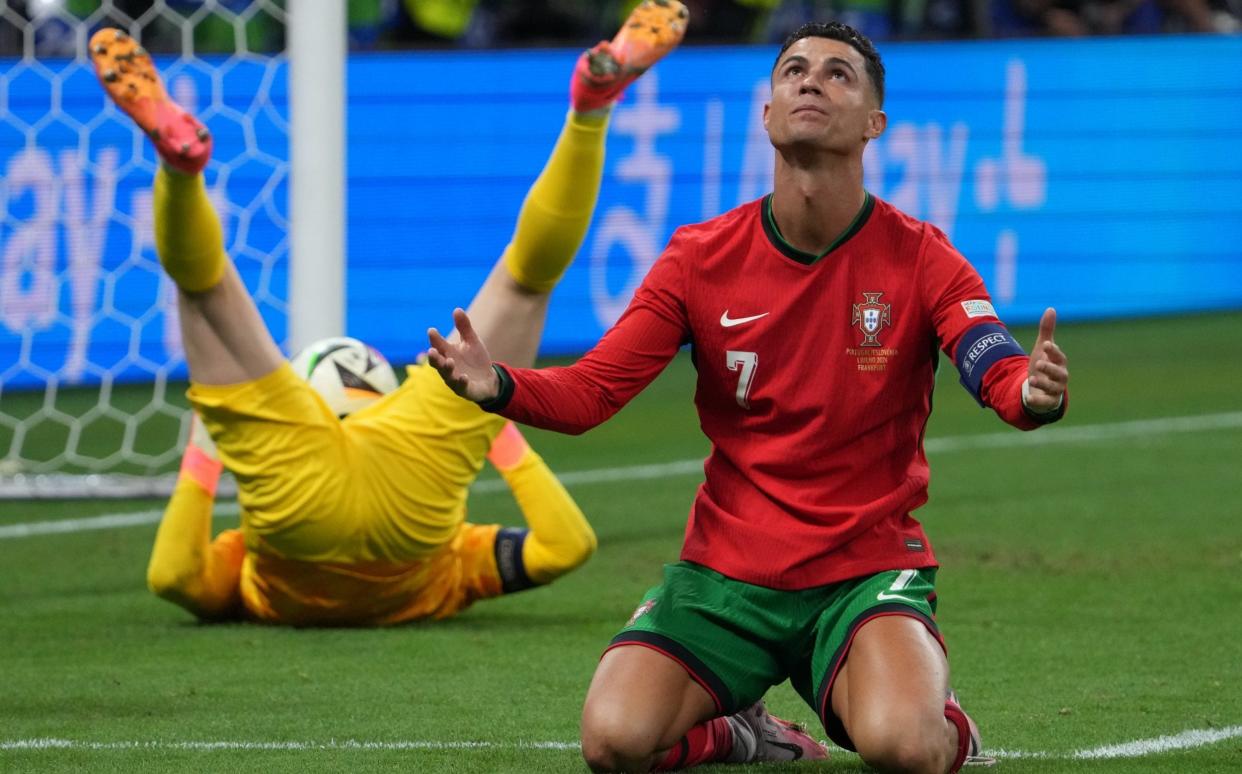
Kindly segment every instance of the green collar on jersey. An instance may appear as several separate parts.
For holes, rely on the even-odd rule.
[[[868,220],[874,208],[875,200],[869,192],[864,191],[865,196],[864,203],[849,226],[823,252],[818,255],[802,251],[789,244],[780,232],[772,212],[772,194],[768,194],[764,199],[762,205],[762,220],[765,232],[773,246],[791,260],[807,265],[812,265],[820,260],[839,247],[859,232]]]

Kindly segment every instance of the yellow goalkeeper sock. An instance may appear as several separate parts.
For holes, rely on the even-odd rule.
[[[183,474],[177,481],[158,529],[147,573],[149,588],[160,596],[181,604],[191,601],[202,591],[201,580],[207,566],[211,533],[214,498],[202,485]]]
[[[537,584],[546,584],[584,563],[594,552],[597,546],[595,533],[576,503],[535,451],[526,446],[520,458],[509,467],[497,467],[500,473],[512,491],[530,531],[523,545],[522,556],[525,569],[530,579]]]
[[[214,497],[197,475],[187,475],[184,466],[157,531],[147,573],[148,586],[157,595],[182,607],[199,617],[214,618],[235,614],[240,603],[239,580],[246,549],[239,533],[234,530],[224,532],[214,543],[211,538]]]
[[[153,207],[156,247],[161,263],[168,274],[181,289],[192,292],[207,290],[219,283],[226,268],[227,257],[224,251],[222,228],[208,197],[202,175],[188,175],[168,170],[162,164],[155,178]]]
[[[513,237],[504,254],[504,265],[519,284],[536,292],[548,292],[554,287],[576,254],[583,240],[594,212],[602,176],[608,115],[585,115],[570,112],[548,162],[528,193],[521,209]]]

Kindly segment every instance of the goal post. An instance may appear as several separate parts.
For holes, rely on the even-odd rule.
[[[345,194],[345,114],[346,4],[337,0],[291,0],[288,10],[291,187],[290,192],[290,243],[293,259],[290,264],[289,346],[294,352],[316,340],[345,334]]]
[[[334,0],[157,0],[145,4],[118,0],[39,0],[21,11],[0,5],[0,359],[0,497],[157,496],[169,491],[189,424],[184,394],[186,369],[176,312],[175,289],[159,267],[152,231],[150,192],[158,160],[146,139],[106,97],[94,77],[86,46],[91,34],[105,25],[124,29],[151,51],[173,98],[199,115],[214,136],[214,151],[204,177],[224,228],[226,248],[276,340],[286,347],[344,330],[344,67],[346,39],[344,4]],[[315,310],[309,324],[291,319],[300,310]],[[299,74],[311,78],[310,87],[294,93]],[[294,156],[316,160],[298,166]]]

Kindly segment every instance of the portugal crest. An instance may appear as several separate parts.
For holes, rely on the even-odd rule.
[[[878,335],[885,325],[891,326],[891,304],[880,304],[879,299],[884,292],[880,292],[863,292],[864,302],[860,304],[853,304],[853,309],[851,325],[857,325],[865,338],[859,345],[866,347],[881,347]]]
[[[639,605],[627,622],[625,626],[628,627],[633,625],[643,616],[656,606],[659,598],[652,598]]]

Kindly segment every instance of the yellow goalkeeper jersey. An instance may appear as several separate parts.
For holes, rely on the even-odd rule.
[[[389,625],[423,618],[442,619],[460,612],[479,599],[501,595],[502,583],[493,553],[499,525],[480,526],[462,522],[453,539],[426,558],[402,563],[371,562],[350,564],[309,562],[279,558],[246,549],[241,530],[226,530],[217,536],[212,547],[216,557],[227,557],[241,565],[240,593],[246,617],[266,622],[297,626]]]

